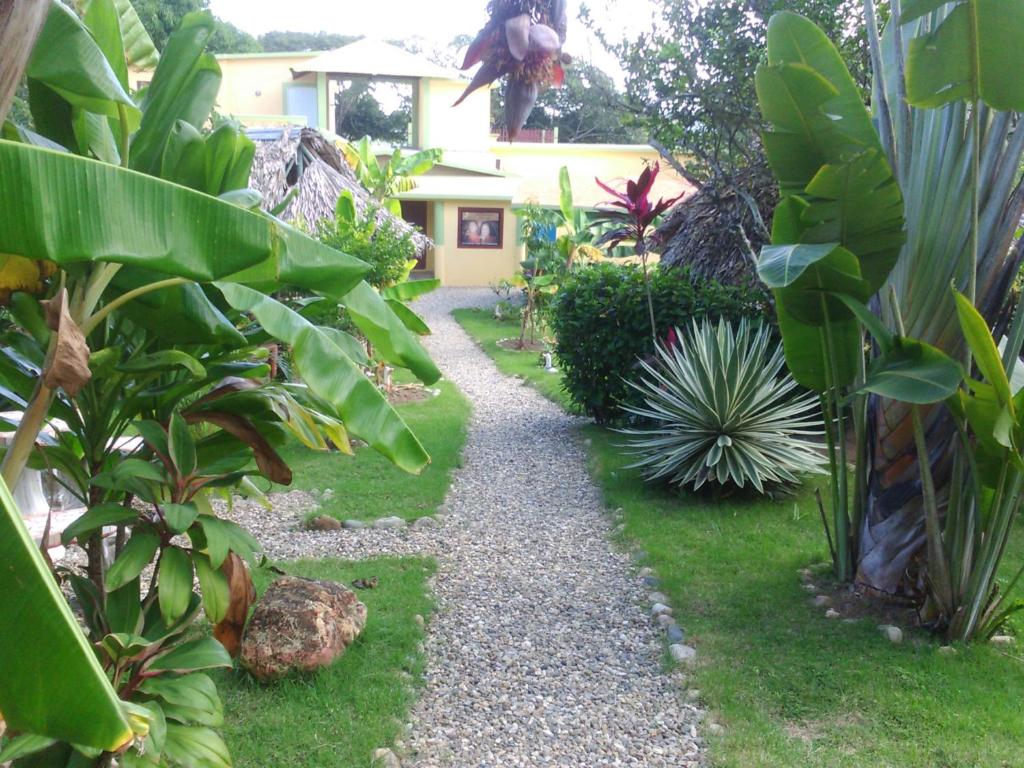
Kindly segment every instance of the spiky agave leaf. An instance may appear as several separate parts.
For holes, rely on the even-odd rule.
[[[820,436],[820,413],[815,395],[796,393],[797,383],[787,372],[783,374],[784,356],[781,345],[772,341],[769,327],[741,320],[736,329],[723,319],[716,325],[705,319],[694,323],[685,335],[675,328],[676,338],[683,342],[659,344],[657,366],[641,360],[643,374],[639,381],[629,383],[644,396],[644,406],[625,406],[624,410],[652,426],[619,430],[630,437],[625,449],[637,459],[629,466],[640,469],[648,481],[662,480],[696,490],[708,483],[743,488],[751,486],[763,494],[771,486],[791,486],[799,483],[801,474],[822,473],[823,455],[813,439]]]

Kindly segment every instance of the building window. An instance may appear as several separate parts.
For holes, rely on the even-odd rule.
[[[503,240],[503,210],[499,208],[469,208],[459,207],[458,212],[458,222],[459,226],[458,241],[458,248],[502,248]]]

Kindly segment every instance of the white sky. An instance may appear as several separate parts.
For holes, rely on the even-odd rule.
[[[284,2],[254,2],[250,0],[211,0],[210,8],[218,16],[255,35],[274,30],[313,32],[324,31],[352,35],[365,35],[388,39],[399,39],[420,36],[444,45],[459,34],[475,34],[486,20],[486,0],[370,0],[364,3],[353,0],[288,0]],[[656,0],[588,0],[592,13],[614,37],[621,37],[624,32],[633,34],[649,27]],[[569,4],[570,25],[566,49],[572,55],[594,62],[621,83],[621,72],[614,57],[610,56],[577,18],[579,0],[571,0]]]

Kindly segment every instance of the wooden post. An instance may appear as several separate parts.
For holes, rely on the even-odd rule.
[[[0,0],[0,124],[5,120],[14,96],[21,81],[23,74],[37,37],[46,19],[50,4],[49,0]]]

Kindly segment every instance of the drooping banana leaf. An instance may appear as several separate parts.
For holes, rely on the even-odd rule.
[[[0,218],[0,253],[50,260],[62,265],[106,260],[203,282],[219,279],[286,284],[340,294],[352,288],[370,268],[365,263],[329,248],[268,216],[244,210],[230,203],[145,175],[67,154],[0,140],[0,177],[11,191],[4,216]]]
[[[0,480],[0,590],[4,596],[0,616],[0,681],[0,708],[8,728],[106,751],[114,751],[132,738],[132,732],[122,712],[119,701],[24,524],[6,484]]]
[[[393,364],[410,369],[423,383],[432,384],[438,380],[441,374],[414,334],[407,328],[405,323],[369,284],[362,282],[342,297],[342,301],[351,319],[384,359]]]
[[[429,462],[429,457],[416,437],[360,368],[349,359],[331,337],[297,313],[270,297],[246,287],[229,283],[216,283],[217,287],[234,309],[252,314],[269,334],[291,346],[294,363],[303,380],[315,395],[333,407],[351,433],[361,438],[402,469],[414,473],[420,472]]]

